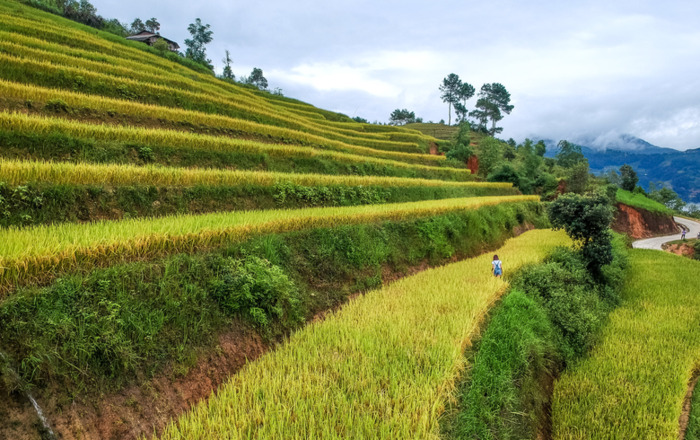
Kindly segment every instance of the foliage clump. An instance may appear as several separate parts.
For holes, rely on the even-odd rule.
[[[263,328],[267,328],[273,320],[295,325],[302,321],[303,317],[300,308],[299,292],[297,288],[280,267],[272,264],[266,260],[255,256],[251,256],[245,260],[227,259],[221,263],[218,275],[210,284],[211,293],[218,303],[227,314],[232,315],[242,313],[256,325]]]
[[[612,262],[612,236],[608,228],[613,218],[613,210],[607,197],[601,194],[596,194],[588,196],[582,196],[575,194],[564,194],[548,206],[548,215],[554,229],[564,229],[574,241],[588,267],[595,271],[599,271],[601,267]]]

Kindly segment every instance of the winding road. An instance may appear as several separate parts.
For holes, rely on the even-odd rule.
[[[633,247],[643,249],[653,249],[662,250],[662,245],[668,242],[681,239],[681,233],[676,233],[676,234],[639,240],[633,242]],[[696,238],[700,230],[700,222],[679,217],[674,217],[676,223],[685,227],[688,231],[686,234],[686,238]]]

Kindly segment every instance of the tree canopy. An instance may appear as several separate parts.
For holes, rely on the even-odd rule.
[[[448,104],[448,125],[451,125],[451,110],[453,105],[459,102],[460,91],[462,83],[458,75],[452,73],[445,77],[442,83],[439,87],[441,94],[441,99]]]
[[[627,164],[625,164],[620,167],[620,187],[625,190],[630,191],[634,191],[637,185],[639,179],[636,173],[632,167]]]
[[[584,161],[585,159],[580,146],[565,140],[560,140],[557,145],[559,150],[556,154],[557,164],[565,168],[570,168],[580,162]]]
[[[572,238],[590,269],[599,271],[602,266],[612,262],[612,237],[608,229],[613,217],[613,209],[609,204],[606,196],[598,194],[590,196],[582,196],[574,194],[564,194],[551,203],[548,208],[549,219],[554,229],[564,229],[568,235]]]
[[[259,90],[266,90],[268,87],[268,80],[264,77],[262,69],[256,67],[252,70],[251,74],[243,81],[247,84],[255,85]]]
[[[207,59],[206,50],[205,45],[211,42],[213,38],[213,31],[210,30],[210,25],[202,23],[200,18],[197,18],[194,23],[191,23],[188,27],[188,31],[192,37],[191,39],[185,39],[186,51],[186,57],[196,62],[206,65],[212,70],[211,60]]]
[[[225,57],[221,60],[224,64],[223,72],[222,74],[222,78],[231,81],[235,81],[235,76],[233,73],[231,66],[234,60],[231,59],[229,50],[225,50]]]
[[[488,133],[492,136],[502,131],[502,128],[495,125],[503,118],[503,114],[509,114],[513,110],[514,106],[510,104],[510,94],[502,84],[498,83],[491,83],[482,85],[478,97],[475,110],[469,113],[470,116],[475,118],[478,122],[478,126],[480,130]],[[486,127],[489,120],[491,121],[491,128]]]
[[[389,121],[391,125],[403,125],[416,122],[415,112],[404,109],[396,109],[391,113]]]
[[[439,88],[443,102],[448,103],[448,125],[451,125],[451,111],[453,106],[459,122],[466,121],[468,113],[466,106],[466,101],[474,95],[475,91],[474,87],[468,83],[463,83],[457,74],[452,73],[445,77]]]

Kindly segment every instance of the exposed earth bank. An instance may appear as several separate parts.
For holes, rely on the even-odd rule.
[[[681,231],[671,215],[656,213],[624,204],[618,202],[617,207],[618,210],[611,228],[616,232],[626,234],[635,239],[647,238],[662,235],[669,235]]]

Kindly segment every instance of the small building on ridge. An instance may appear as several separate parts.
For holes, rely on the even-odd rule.
[[[137,34],[126,37],[129,40],[142,42],[149,45],[149,46],[153,46],[159,39],[162,39],[169,44],[168,45],[169,50],[176,52],[178,51],[180,47],[178,43],[161,36],[159,34],[144,30]]]

